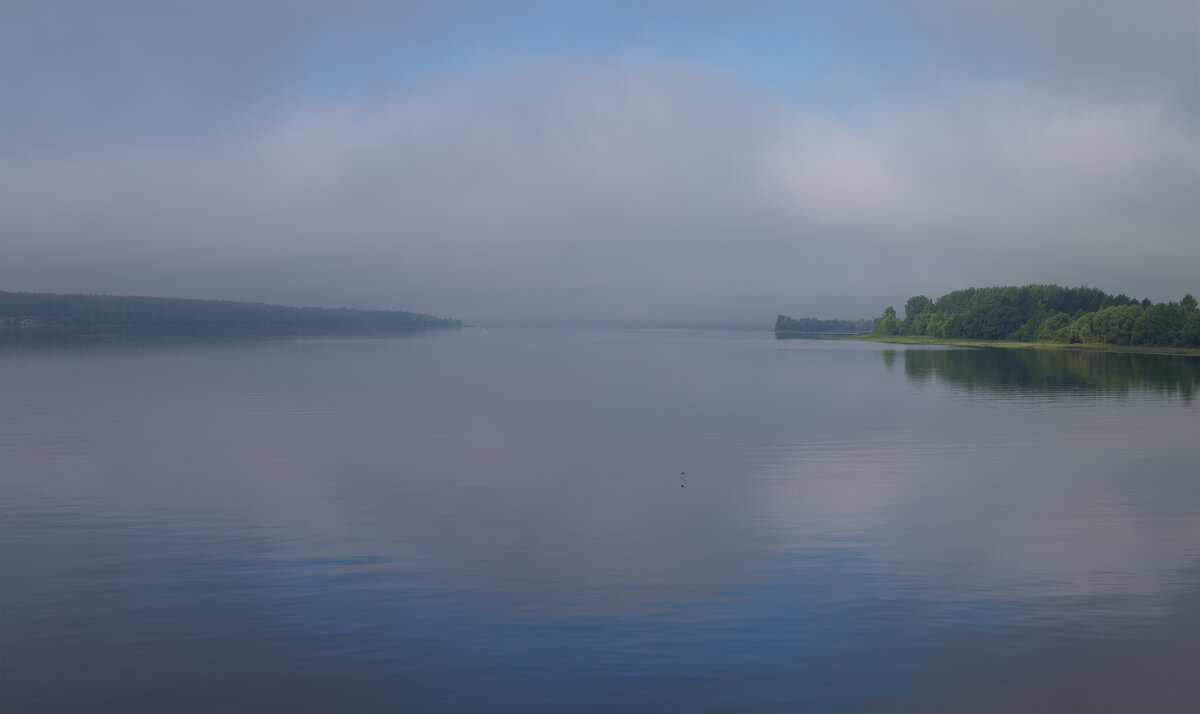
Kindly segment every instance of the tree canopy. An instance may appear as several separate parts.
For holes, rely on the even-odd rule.
[[[1152,304],[1148,299],[1140,302],[1123,294],[1114,296],[1092,287],[1063,288],[1055,284],[958,289],[934,301],[922,295],[911,297],[905,304],[905,317],[901,320],[890,305],[875,322],[873,332],[879,335],[924,335],[941,338],[949,338],[1127,345],[1200,347],[1200,315],[1196,298],[1189,293],[1178,302]]]

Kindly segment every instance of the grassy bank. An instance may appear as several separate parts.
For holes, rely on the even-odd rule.
[[[980,348],[1007,349],[1034,349],[1076,351],[1092,351],[1122,353],[1182,355],[1200,357],[1200,348],[1185,347],[1125,346],[1102,343],[1051,343],[980,340],[904,335],[889,336],[866,334],[854,338],[865,340],[889,343],[923,345],[938,345]]]

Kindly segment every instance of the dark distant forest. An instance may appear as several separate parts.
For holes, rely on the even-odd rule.
[[[1195,298],[1189,293],[1178,302],[1154,303],[1147,299],[1138,301],[1125,295],[1110,295],[1098,289],[1087,287],[1068,288],[1052,285],[1029,285],[1021,287],[970,288],[951,292],[934,301],[923,295],[911,297],[905,303],[903,320],[891,305],[874,322],[873,333],[881,336],[904,335],[1010,341],[1176,347],[1200,347],[1200,311]]]
[[[806,318],[796,319],[780,314],[777,319],[774,329],[778,336],[786,336],[786,333],[859,333],[870,332],[873,328],[874,321],[869,319],[863,320],[826,320],[815,318]]]
[[[280,327],[303,329],[336,329],[359,328],[413,330],[461,327],[461,321],[402,311],[282,306],[262,303],[153,297],[11,292],[0,291],[0,324],[11,327],[30,326],[201,326]]]

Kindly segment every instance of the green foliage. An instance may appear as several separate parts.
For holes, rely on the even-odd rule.
[[[930,321],[933,316],[932,313],[926,312],[914,314],[911,318],[907,318],[901,326],[904,334],[928,334]]]
[[[131,296],[103,296],[72,294],[0,292],[0,322],[11,324],[122,325],[184,325],[261,326],[328,329],[333,328],[372,328],[417,330],[421,329],[461,327],[460,321],[401,311],[337,309],[306,307],[290,307],[258,303]]]
[[[1025,321],[1017,331],[1012,334],[1012,339],[1024,342],[1030,342],[1034,341],[1036,332],[1046,316],[1044,309],[1038,306]]]
[[[883,316],[875,321],[874,326],[874,333],[882,335],[895,335],[900,334],[901,324],[897,318],[895,310],[893,306],[888,306],[885,310]]]
[[[1016,331],[1023,321],[1020,312],[1010,304],[1001,304],[989,307],[979,306],[972,309],[967,316],[964,336],[973,339],[988,339],[992,340],[1003,339]]]
[[[1189,313],[1180,335],[1182,346],[1191,347],[1200,347],[1200,311],[1194,310]]]
[[[1132,327],[1131,344],[1144,345],[1181,346],[1185,314],[1182,308],[1177,303],[1158,303],[1144,309]]]
[[[1070,341],[1082,343],[1103,343],[1121,345],[1131,345],[1133,326],[1144,310],[1139,304],[1132,305],[1116,305],[1083,315],[1072,323]]]
[[[1061,312],[1056,312],[1044,318],[1035,331],[1034,336],[1035,341],[1042,342],[1067,342],[1066,331],[1071,322],[1070,316]]]
[[[922,314],[928,313],[933,310],[933,302],[927,297],[923,295],[918,295],[908,299],[905,304],[905,320],[909,321]]]
[[[933,301],[922,295],[911,297],[905,304],[905,319],[900,322],[891,306],[875,322],[875,333],[881,335],[924,335],[936,338],[1086,343],[1161,346],[1200,346],[1200,311],[1195,298],[1189,294],[1178,303],[1152,304],[1147,300],[1139,302],[1123,294],[1113,296],[1091,287],[1065,288],[1053,285],[1027,285],[956,290]]]

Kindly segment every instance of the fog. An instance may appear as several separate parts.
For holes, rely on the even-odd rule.
[[[0,13],[0,62],[11,69],[0,114],[0,289],[213,298],[422,311],[476,323],[771,324],[776,314],[862,319],[917,293],[936,296],[964,286],[1053,282],[1169,301],[1196,290],[1200,251],[1200,11],[1194,3],[1050,3],[761,4],[701,11],[680,4],[542,5],[330,3],[195,3],[164,9],[157,3],[8,3]]]

